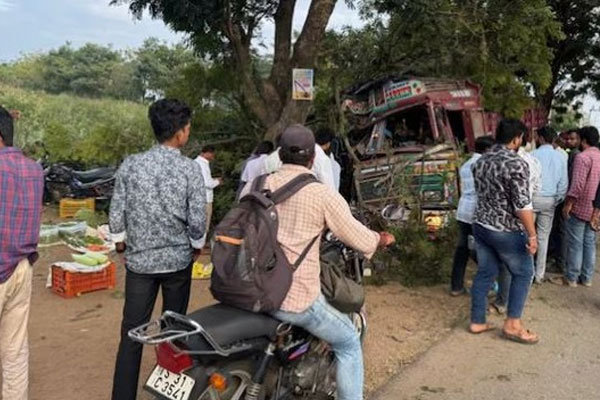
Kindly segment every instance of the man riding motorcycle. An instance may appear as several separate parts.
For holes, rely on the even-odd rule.
[[[279,311],[272,313],[275,318],[301,327],[330,344],[335,355],[337,363],[336,372],[338,400],[363,399],[363,363],[362,350],[359,336],[350,318],[330,305],[321,292],[319,253],[319,246],[312,246],[305,258],[294,273],[291,287]],[[386,247],[394,243],[394,236],[386,232],[377,233],[368,229],[353,217],[348,205],[341,195],[322,183],[311,183],[286,201],[276,206],[279,217],[279,226],[277,239],[289,261],[293,263],[314,238],[327,228],[344,243],[364,254],[365,258],[371,258],[378,247]],[[315,156],[315,139],[312,131],[301,125],[293,125],[285,130],[280,139],[280,155],[283,165],[281,169],[267,177],[264,188],[273,192],[301,174],[309,173]],[[244,190],[246,194],[252,186],[251,181]]]

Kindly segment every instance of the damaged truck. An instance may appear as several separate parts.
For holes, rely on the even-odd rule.
[[[401,222],[407,220],[412,210],[419,210],[421,218],[432,231],[438,229],[455,209],[460,195],[458,171],[464,152],[473,150],[476,137],[492,134],[501,117],[497,113],[486,112],[482,106],[480,86],[468,81],[398,76],[388,76],[356,85],[344,91],[343,107],[350,125],[347,145],[353,148],[345,162],[352,168],[346,168],[342,188],[344,194],[368,214],[381,216],[389,222]],[[543,110],[533,109],[526,112],[523,120],[531,131],[546,124],[547,115]]]

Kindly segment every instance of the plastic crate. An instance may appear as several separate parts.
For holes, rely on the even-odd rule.
[[[115,288],[116,282],[116,265],[113,263],[101,271],[89,273],[75,273],[64,270],[57,266],[52,266],[52,291],[57,294],[63,297],[68,298],[79,296],[84,293],[99,290]]]
[[[60,200],[59,210],[59,214],[60,218],[73,218],[79,210],[84,209],[88,209],[95,212],[95,198],[79,199],[64,198]]]

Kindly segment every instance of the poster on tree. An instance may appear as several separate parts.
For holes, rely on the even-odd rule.
[[[292,100],[305,100],[312,101],[314,93],[314,71],[311,69],[293,69],[293,77]]]

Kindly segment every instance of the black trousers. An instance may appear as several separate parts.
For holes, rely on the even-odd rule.
[[[454,256],[451,279],[451,291],[459,291],[464,289],[464,280],[467,263],[470,255],[470,251],[468,247],[468,236],[472,234],[472,225],[459,221],[458,220],[459,232],[458,241]]]
[[[125,293],[125,301],[121,331],[121,339],[118,351],[114,376],[112,398],[114,400],[136,400],[143,345],[133,341],[128,336],[128,331],[149,321],[154,307],[159,288],[162,290],[163,302],[163,312],[169,310],[186,315],[190,293],[191,277],[191,264],[186,270],[163,274],[138,274],[128,270],[126,274]]]

